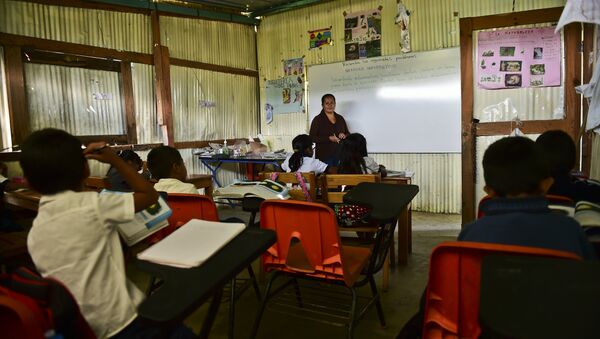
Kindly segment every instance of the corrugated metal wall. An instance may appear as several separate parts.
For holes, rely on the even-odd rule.
[[[173,105],[173,119],[176,141],[209,140],[227,138],[246,137],[257,133],[258,100],[256,95],[258,82],[257,78],[175,66],[171,66],[171,85]],[[256,34],[253,27],[239,24],[174,17],[160,17],[161,43],[169,48],[170,57],[245,69],[256,69]],[[243,179],[243,166],[226,165],[219,172],[220,183],[227,184],[236,179]],[[193,156],[193,150],[180,150],[190,173],[208,173],[207,169]]]
[[[150,17],[146,15],[111,11],[95,10],[57,6],[51,6],[27,2],[0,0],[0,31],[15,34],[75,43],[127,51],[146,53],[152,53],[152,46],[150,22]]]
[[[352,12],[375,8],[382,4],[382,55],[400,54],[399,40],[400,30],[394,23],[396,8],[396,0],[373,1],[369,0],[359,1],[339,0],[266,17],[258,28],[259,67],[261,90],[261,131],[278,147],[291,148],[289,142],[295,135],[307,132],[309,122],[306,114],[290,114],[276,115],[272,124],[266,124],[264,117],[264,80],[275,79],[282,76],[281,60],[304,56],[306,65],[344,61],[343,11]],[[506,0],[404,0],[403,2],[411,12],[410,25],[411,44],[413,51],[422,51],[459,46],[459,18],[511,12],[513,2]],[[413,208],[417,210],[437,212],[459,213],[461,208],[461,175],[460,154],[374,154],[375,159],[393,169],[409,169],[415,172],[414,182],[420,186],[420,192],[415,201]],[[327,27],[332,26],[334,45],[308,51],[308,31]],[[542,0],[522,1],[516,0],[515,11],[564,6],[565,0]],[[526,103],[524,107],[539,106],[540,100],[549,100],[554,103],[555,97],[549,98],[535,94],[526,96],[518,100],[532,100],[536,103]],[[543,107],[551,107],[549,103]],[[321,103],[308,103],[317,105]]]
[[[593,137],[592,148],[592,159],[593,161],[591,165],[590,174],[590,178],[600,181],[600,159],[599,161],[600,155],[600,135],[596,132]]]

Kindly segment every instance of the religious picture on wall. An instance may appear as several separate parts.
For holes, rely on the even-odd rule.
[[[478,33],[477,50],[477,86],[485,89],[500,89],[505,88],[528,87],[561,86],[561,39],[560,34],[555,34],[552,26],[542,28],[529,28],[503,29]]]
[[[290,113],[295,113],[304,112],[304,80],[302,75],[291,75],[279,79],[271,80],[267,80],[265,83],[265,88],[266,100],[270,105],[273,114]]]
[[[381,56],[381,7],[376,9],[346,14],[345,12],[344,26],[345,60],[352,60],[373,57]]]
[[[296,75],[302,75],[304,72],[304,63],[303,58],[293,58],[295,59],[291,59],[283,60],[283,68],[284,74],[285,76]]]
[[[309,45],[309,49],[319,48],[325,45],[332,45],[333,43],[332,36],[331,27],[327,28],[310,31],[308,31],[310,40]]]

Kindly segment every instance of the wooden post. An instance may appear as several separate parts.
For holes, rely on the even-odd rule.
[[[21,52],[21,48],[17,46],[4,45],[4,53],[6,68],[6,74],[8,101],[8,105],[11,124],[12,138],[13,145],[18,145],[29,135],[29,114],[25,87],[24,68]]]
[[[135,112],[135,103],[133,91],[133,83],[132,76],[131,63],[123,61],[121,63],[121,72],[123,97],[125,114],[125,124],[128,144],[137,144],[137,130]]]
[[[161,45],[160,36],[159,16],[156,11],[152,11],[151,16],[153,43],[153,61],[155,69],[155,90],[157,101],[157,119],[158,123],[161,127],[163,136],[163,143],[172,146],[174,145],[174,136],[172,118],[172,106],[170,82],[170,65],[168,48]]]

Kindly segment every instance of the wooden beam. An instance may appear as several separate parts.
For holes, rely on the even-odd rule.
[[[526,11],[492,15],[467,18],[472,20],[472,30],[479,30],[493,28],[498,28],[541,23],[552,22],[557,22],[561,15],[564,7],[557,7],[553,8],[550,8]]]
[[[50,51],[68,54],[107,59],[112,60],[118,60],[146,64],[152,64],[152,56],[148,54],[111,49],[87,45],[31,37],[4,33],[0,33],[0,44],[5,45],[10,45],[19,46],[28,49],[34,49],[46,51]]]
[[[107,71],[120,72],[121,66],[119,62],[111,60],[96,58],[91,58],[83,56],[64,54],[65,53],[50,52],[35,50],[23,50],[23,55],[25,63],[26,62],[71,67]]]
[[[565,116],[565,121],[567,124],[564,129],[576,142],[577,150],[579,150],[579,146],[581,119],[581,96],[576,92],[575,87],[581,85],[581,72],[582,68],[581,61],[581,24],[578,22],[567,25],[563,28],[564,36],[565,64],[564,96],[565,100],[564,104]],[[578,169],[580,162],[578,156],[576,159],[576,166]]]
[[[125,116],[125,125],[127,136],[127,142],[131,144],[137,144],[137,130],[135,104],[133,89],[133,85],[131,63],[127,62],[121,62],[121,79]]]
[[[174,143],[174,130],[173,125],[172,102],[171,90],[170,67],[169,49],[165,46],[160,46],[161,50],[162,61],[163,83],[163,122],[166,127],[167,135],[167,144],[173,147]]]
[[[460,19],[460,38],[461,70],[461,144],[462,154],[461,158],[462,168],[462,225],[468,224],[475,219],[475,201],[474,203],[475,191],[476,165],[475,160],[475,137],[473,119],[473,71],[471,65],[473,64],[472,19],[470,18]]]
[[[81,141],[84,146],[92,142],[96,142],[103,141],[109,144],[127,144],[127,135],[78,135],[77,138]]]
[[[232,67],[200,62],[174,58],[171,58],[171,64],[177,66],[200,69],[224,73],[241,75],[253,77],[258,78],[258,71],[249,69],[244,69]]]
[[[29,135],[29,114],[25,87],[24,68],[20,46],[9,45],[4,47],[4,55],[6,67],[6,82],[8,101],[8,107],[11,125],[12,137],[13,145],[18,145]]]
[[[594,46],[594,33],[595,25],[589,24],[584,24],[583,53],[583,83],[589,83],[593,74],[594,52],[593,48]],[[582,136],[581,144],[582,154],[582,161],[581,170],[585,175],[589,177],[590,173],[592,158],[593,131],[585,132],[585,126],[582,125],[582,129],[580,133]],[[588,100],[584,98],[583,101],[583,119],[582,124],[587,123],[587,115],[589,111],[589,107]]]
[[[21,1],[40,4],[53,6],[68,7],[90,9],[123,12],[144,14],[147,15],[150,13],[150,9],[145,9],[111,4],[99,3],[91,1],[71,0],[21,0]]]
[[[560,129],[568,132],[570,127],[570,123],[563,119],[557,119],[555,120],[538,120],[526,121],[528,120],[521,121],[522,124],[520,130],[525,134],[540,134],[548,130]],[[509,135],[515,127],[514,121],[503,121],[501,122],[493,122],[479,123],[475,124],[475,135],[479,137],[482,136],[486,136]]]

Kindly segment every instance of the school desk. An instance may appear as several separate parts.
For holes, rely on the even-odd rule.
[[[479,317],[483,337],[504,338],[599,338],[598,322],[600,299],[600,263],[596,261],[582,261],[526,256],[489,255],[482,260]]]
[[[274,157],[264,157],[260,155],[230,156],[219,155],[215,156],[205,155],[198,155],[199,159],[205,167],[209,170],[213,177],[214,182],[218,187],[222,187],[221,183],[218,180],[217,174],[219,170],[224,163],[231,163],[246,164],[246,172],[248,180],[253,181],[257,179],[255,175],[254,165],[258,164],[265,165],[269,164],[280,170],[281,168],[281,163],[285,160],[286,156],[285,153]]]
[[[39,202],[41,198],[41,194],[33,190],[29,189],[20,189],[20,190],[5,192],[3,198],[4,202],[10,205],[30,210],[37,211],[39,207]]]
[[[223,286],[255,260],[276,241],[275,231],[253,228],[246,228],[237,236],[198,267],[187,269],[172,267],[139,260],[135,260],[137,267],[146,272],[161,279],[164,283],[152,294],[141,303],[138,308],[138,316],[166,327],[178,324],[212,296],[212,299],[200,333],[200,338],[207,338],[213,322],[216,316],[221,300]],[[198,239],[200,247],[202,239]]]

